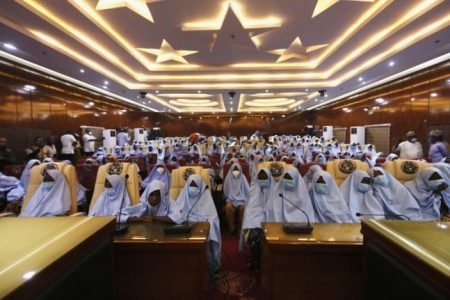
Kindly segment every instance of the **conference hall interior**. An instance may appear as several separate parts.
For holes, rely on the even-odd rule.
[[[1,0],[0,13],[0,299],[246,299],[450,299],[450,0]]]

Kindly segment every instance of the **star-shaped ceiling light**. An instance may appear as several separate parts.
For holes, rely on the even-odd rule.
[[[313,18],[315,17],[335,4],[343,0],[317,0],[317,1],[312,17]],[[373,2],[376,0],[346,0],[349,1],[368,2]]]
[[[308,53],[322,48],[327,46],[329,44],[316,45],[314,46],[304,47],[299,37],[296,37],[287,49],[278,49],[269,51],[267,52],[275,54],[280,56],[276,62],[278,63],[292,59],[299,59],[304,60],[309,58]]]
[[[148,48],[139,48],[137,49],[155,55],[157,55],[156,63],[161,63],[172,60],[172,61],[176,61],[181,63],[188,64],[188,63],[184,57],[185,56],[193,54],[198,52],[199,51],[181,50],[174,50],[174,49],[164,38],[163,40],[160,49]]]
[[[210,53],[215,48],[218,40],[232,36],[235,43],[254,48],[258,48],[259,42],[256,37],[261,34],[274,29],[281,27],[282,23],[278,18],[272,17],[261,19],[252,19],[244,14],[242,7],[236,2],[231,2],[229,1],[224,3],[222,12],[220,17],[213,20],[206,20],[198,22],[186,23],[182,25],[182,31],[209,31],[213,32],[212,38],[213,39],[210,45]]]
[[[150,11],[146,3],[150,3],[157,2],[165,0],[99,0],[96,6],[96,10],[102,10],[118,8],[122,7],[126,7],[153,23],[154,21]]]

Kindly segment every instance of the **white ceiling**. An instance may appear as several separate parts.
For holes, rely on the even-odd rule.
[[[0,42],[14,44],[18,50],[0,49],[5,52],[95,86],[102,87],[106,79],[108,91],[140,103],[153,110],[171,112],[291,112],[317,105],[374,82],[450,52],[450,1],[438,0],[241,0],[230,1],[201,0],[6,0],[0,2]],[[140,90],[148,92],[145,99],[138,98]],[[317,90],[326,90],[326,96],[320,97]],[[228,91],[237,92],[232,99]]]

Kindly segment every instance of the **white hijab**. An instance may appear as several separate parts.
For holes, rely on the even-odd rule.
[[[105,188],[98,198],[94,206],[89,212],[89,216],[114,216],[119,214],[120,208],[124,209],[130,206],[131,202],[126,188],[125,181],[124,177],[117,175],[110,175],[105,178],[109,181],[112,186],[111,188]]]

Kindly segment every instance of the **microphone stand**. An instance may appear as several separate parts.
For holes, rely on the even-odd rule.
[[[120,223],[120,219],[122,215],[122,211],[124,200],[125,197],[123,195],[122,199],[119,212],[118,219],[116,222],[115,230],[115,234],[118,235],[120,235],[126,233],[128,230],[128,225],[126,224],[122,224]],[[126,193],[127,185],[127,181],[129,177],[129,176],[127,173],[125,176],[125,191]]]
[[[371,216],[375,216],[392,217],[402,217],[407,220],[410,221],[411,221],[411,218],[405,215],[401,214],[376,214],[362,213],[358,212],[354,214],[358,217]]]
[[[302,209],[297,206],[283,195],[281,192],[279,195],[282,199],[287,201],[305,215],[307,219],[307,223],[301,222],[287,222],[283,223],[283,228],[284,232],[288,233],[305,234],[309,234],[313,231],[313,227],[310,223],[309,217],[307,213]]]
[[[163,228],[163,232],[168,235],[173,234],[190,234],[192,230],[192,224],[189,224],[189,216],[192,210],[196,205],[208,188],[208,186],[206,186],[204,191],[203,192],[195,202],[191,208],[189,210],[187,214],[186,220],[187,221],[181,224],[167,226]]]

